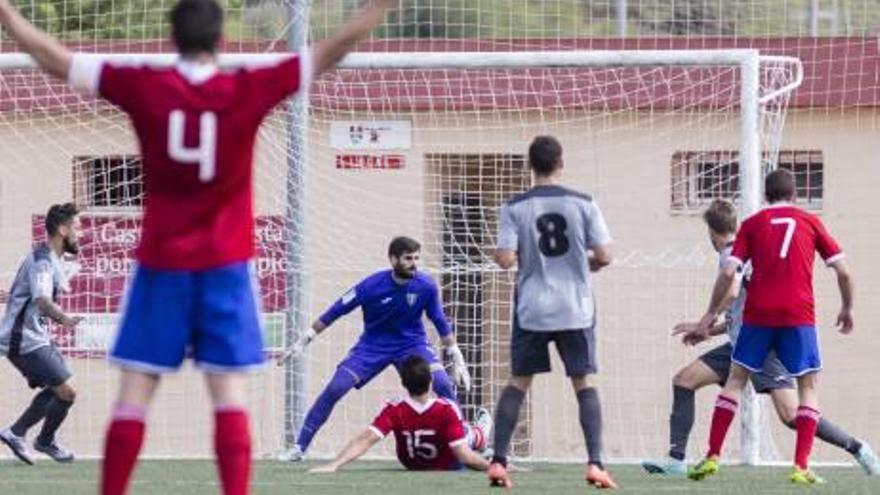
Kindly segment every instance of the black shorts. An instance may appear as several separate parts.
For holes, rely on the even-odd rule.
[[[594,327],[583,329],[552,331],[533,331],[521,329],[514,322],[511,340],[511,363],[513,376],[527,376],[551,371],[549,348],[550,342],[554,342],[565,368],[566,376],[573,377],[596,373],[598,370],[596,360],[596,348]]]
[[[72,374],[63,357],[54,345],[48,345],[36,349],[28,353],[8,358],[27,380],[30,388],[42,388],[59,386],[71,378]]]
[[[767,393],[777,389],[791,389],[795,387],[794,381],[775,354],[771,353],[765,360],[762,371],[757,373],[751,373],[750,380],[757,393]],[[727,343],[709,350],[698,358],[720,377],[722,387],[724,385],[730,370],[733,347],[731,343]]]

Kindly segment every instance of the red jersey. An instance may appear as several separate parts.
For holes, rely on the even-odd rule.
[[[767,207],[744,221],[737,235],[730,259],[739,263],[751,261],[752,272],[748,287],[743,320],[745,324],[767,327],[785,327],[815,324],[813,285],[813,268],[816,251],[828,265],[843,257],[843,252],[818,218],[814,215],[794,206],[784,204]]]
[[[436,398],[423,405],[417,403],[410,399],[400,399],[389,402],[374,420],[370,429],[383,438],[391,432],[395,434],[397,458],[408,470],[454,470],[461,467],[451,448],[467,441],[460,413],[456,405],[444,398]]]
[[[219,72],[215,66],[180,61],[176,67],[123,66],[78,55],[71,66],[70,82],[73,86],[93,90],[129,115],[140,146],[145,188],[143,229],[136,255],[139,262],[150,268],[196,270],[212,268],[250,259],[254,256],[254,228],[252,186],[253,151],[257,134],[263,119],[276,105],[301,88],[311,69],[297,56],[286,57],[276,64],[227,72]]]

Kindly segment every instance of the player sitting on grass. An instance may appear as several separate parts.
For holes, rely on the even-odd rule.
[[[489,462],[474,451],[483,450],[492,426],[491,416],[484,408],[478,412],[476,422],[466,432],[457,406],[451,401],[431,395],[432,375],[430,363],[419,355],[407,357],[400,370],[402,384],[408,393],[408,397],[392,400],[386,405],[368,428],[350,442],[334,461],[311,470],[312,473],[327,473],[334,472],[344,465],[361,457],[374,445],[390,433],[395,435],[397,457],[403,466],[410,470],[456,470],[464,466],[476,470],[484,471],[488,468]]]
[[[641,466],[651,474],[686,475],[685,455],[689,436],[694,423],[695,409],[695,391],[708,385],[719,384],[723,387],[730,370],[733,348],[741,325],[750,268],[746,267],[738,272],[738,277],[742,280],[740,291],[736,294],[723,322],[715,325],[710,332],[710,337],[728,332],[731,341],[710,350],[679,371],[673,379],[673,405],[670,417],[670,440],[669,459],[665,461],[644,461]],[[794,428],[798,400],[793,379],[775,354],[770,354],[765,361],[762,370],[751,375],[750,380],[756,392],[770,395],[780,420],[790,428]],[[718,199],[714,201],[703,214],[713,248],[719,253],[719,267],[724,267],[732,249],[737,227],[737,210],[732,202]],[[826,419],[820,418],[816,433],[817,437],[850,453],[868,475],[880,475],[880,463],[868,444],[853,437]],[[696,327],[696,323],[681,323],[675,327],[674,334],[685,334]],[[699,339],[685,339],[685,344],[696,345]]]

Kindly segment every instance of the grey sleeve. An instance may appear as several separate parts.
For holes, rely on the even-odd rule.
[[[737,281],[741,282],[750,278],[751,274],[751,265],[749,261],[744,265],[737,266],[736,277]],[[723,271],[727,264],[732,252],[732,247],[725,247],[719,254],[719,271]]]
[[[54,282],[53,283],[54,271],[50,260],[39,260],[32,263],[28,270],[28,280],[30,293],[33,300],[43,297],[52,299]]]
[[[516,250],[518,245],[518,237],[517,226],[514,220],[512,211],[509,205],[506,204],[502,206],[499,224],[499,231],[497,245],[497,249]]]
[[[612,241],[607,225],[599,207],[595,202],[590,202],[587,207],[587,220],[586,230],[587,245],[591,248],[597,246],[610,244]]]

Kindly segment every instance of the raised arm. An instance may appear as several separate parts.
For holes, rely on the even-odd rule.
[[[313,73],[316,77],[326,71],[331,69],[348,53],[353,49],[357,42],[366,37],[384,18],[387,10],[398,5],[399,0],[368,0],[368,5],[356,16],[345,24],[331,37],[315,44],[312,51],[313,61]]]
[[[338,455],[333,461],[324,465],[311,469],[309,473],[331,473],[336,471],[344,465],[357,459],[363,455],[374,445],[383,438],[372,429],[368,428],[352,440]]]
[[[41,68],[53,76],[66,80],[69,72],[72,56],[71,52],[60,43],[57,39],[36,27],[27,20],[12,6],[8,0],[0,0],[0,23],[14,40],[15,39],[24,51],[33,57]]]

